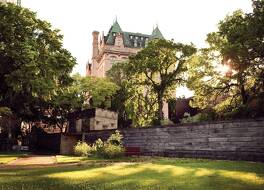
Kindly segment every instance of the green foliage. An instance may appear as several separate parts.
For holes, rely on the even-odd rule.
[[[214,110],[210,109],[206,109],[204,110],[200,113],[197,114],[193,116],[189,116],[191,115],[188,113],[184,113],[184,117],[181,121],[181,123],[189,123],[202,122],[211,121],[215,120],[216,116],[216,112],[215,114]]]
[[[163,40],[153,40],[148,43],[148,46],[129,59],[129,69],[130,75],[133,75],[138,78],[143,77],[139,84],[144,86],[148,86],[149,90],[156,96],[156,100],[158,105],[158,110],[156,116],[159,124],[163,118],[163,114],[162,110],[163,106],[163,101],[167,100],[172,97],[175,91],[175,87],[178,85],[182,85],[185,81],[184,74],[187,68],[186,68],[185,64],[188,60],[197,50],[191,45],[186,45],[181,43],[177,43],[161,39]]]
[[[167,100],[173,96],[175,91],[176,86],[184,83],[184,73],[186,70],[185,64],[191,55],[195,53],[196,49],[191,45],[186,45],[179,43],[174,43],[173,41],[161,40],[153,40],[148,43],[148,46],[140,51],[134,56],[130,57],[128,62],[120,63],[115,63],[109,73],[110,78],[114,81],[121,87],[120,96],[122,96],[120,103],[125,105],[126,116],[132,119],[134,126],[142,126],[151,124],[155,119],[159,124],[163,117],[162,109],[163,105],[163,101]]]
[[[116,158],[120,157],[124,155],[124,148],[122,144],[122,139],[123,137],[117,129],[115,132],[116,133],[111,134],[111,135],[106,142],[103,142],[100,138],[96,140],[92,147],[92,153],[96,156],[106,158]]]
[[[108,138],[107,143],[114,145],[118,145],[116,146],[122,145],[122,143],[123,135],[119,133],[121,132],[117,130],[116,129],[115,133],[111,134],[112,135]]]
[[[99,157],[103,155],[104,149],[104,143],[99,137],[99,140],[98,138],[92,146],[92,152],[95,156],[99,156]]]
[[[173,125],[174,124],[171,120],[167,119],[163,119],[162,121],[161,119],[161,124],[162,126],[167,125]]]
[[[83,101],[85,107],[91,108],[92,107],[109,108],[111,105],[111,99],[112,97],[116,92],[119,88],[115,83],[111,82],[108,78],[90,77],[82,77],[79,75],[75,75],[74,77],[75,81],[73,85],[73,87],[77,92],[77,93]]]
[[[91,153],[92,147],[90,147],[87,143],[79,141],[74,147],[74,154],[77,156],[87,156]]]
[[[109,143],[107,143],[104,145],[104,149],[103,156],[105,158],[113,159],[111,158],[119,158],[123,156],[124,154],[124,149],[121,145],[117,145]]]
[[[140,127],[149,125],[153,121],[155,117],[155,113],[157,110],[157,103],[155,95],[151,92],[149,88],[141,85],[142,77],[136,77],[129,74],[130,70],[129,67],[129,63],[125,62],[119,62],[114,64],[107,74],[112,81],[116,83],[119,87],[119,89],[115,95],[112,100],[112,105],[111,109],[118,112],[119,120],[119,124],[122,127],[127,127],[126,123],[131,119],[133,127]]]
[[[12,112],[24,120],[39,120],[41,116],[39,109],[46,104],[57,92],[59,90],[70,84],[72,80],[70,76],[72,69],[76,63],[76,61],[66,49],[64,49],[62,43],[63,37],[58,30],[52,28],[51,24],[45,21],[38,19],[35,14],[28,9],[17,6],[13,4],[1,4],[0,5],[0,82],[0,105],[8,107],[12,110]]]
[[[244,13],[241,11],[236,11],[219,23],[218,31],[208,34],[207,39],[210,48],[201,50],[199,54],[193,57],[188,66],[189,76],[189,80],[188,87],[196,92],[193,100],[192,105],[201,109],[212,108],[217,114],[218,119],[237,117],[252,117],[263,116],[262,108],[264,105],[262,100],[264,93],[264,57],[263,53],[264,19],[264,1],[253,1],[253,13]],[[223,66],[229,70],[224,71]]]
[[[50,100],[46,101],[39,110],[43,116],[44,115],[41,119],[43,123],[47,123],[50,125],[56,126],[60,128],[62,133],[64,128],[67,124],[68,118],[68,114],[77,110],[81,110],[81,109],[97,107],[106,108],[110,107],[110,101],[113,94],[117,91],[118,87],[107,79],[105,78],[86,77],[82,77],[79,75],[74,75],[72,84],[56,90],[54,95],[51,96]]]
[[[6,107],[0,107],[0,116],[8,116],[12,115],[12,110],[11,112],[10,108]]]

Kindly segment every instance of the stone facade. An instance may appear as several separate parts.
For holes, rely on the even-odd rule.
[[[107,71],[111,68],[113,63],[122,61],[127,60],[129,56],[134,55],[140,50],[146,46],[149,40],[154,39],[162,39],[164,38],[159,29],[158,26],[153,30],[151,35],[139,33],[124,32],[116,20],[111,27],[106,37],[103,32],[100,36],[98,31],[93,31],[92,36],[93,36],[92,49],[92,62],[87,64],[86,69],[86,75],[88,76],[105,77]]]
[[[111,27],[106,37],[103,32],[100,36],[98,31],[93,31],[92,36],[93,36],[92,49],[92,58],[91,63],[86,64],[86,75],[88,76],[105,77],[108,70],[112,67],[113,63],[120,62],[127,60],[129,56],[134,55],[139,51],[146,46],[149,40],[156,39],[162,39],[164,38],[157,25],[153,30],[151,35],[139,33],[124,32],[119,25],[116,20]],[[163,111],[165,119],[168,119],[168,106],[167,102],[164,102]]]
[[[118,114],[115,112],[98,108],[93,108],[95,109],[84,110],[80,112],[76,112],[71,114],[70,116],[69,123],[69,128],[68,132],[71,133],[76,133],[80,134],[86,132],[97,130],[106,130],[117,129],[118,119]]]
[[[264,161],[264,119],[257,121],[241,121],[198,124],[194,125],[189,125],[169,127],[122,129],[120,130],[124,137],[123,142],[126,147],[139,147],[142,155],[150,155],[167,156],[180,157],[203,158],[241,160]],[[90,143],[94,142],[98,138],[105,140],[115,131],[101,131],[99,132],[93,132],[85,134],[85,140]]]
[[[81,135],[71,135],[63,134],[61,135],[60,150],[60,154],[65,155],[70,154],[74,154],[74,150],[73,148],[77,143],[80,139],[81,141]]]

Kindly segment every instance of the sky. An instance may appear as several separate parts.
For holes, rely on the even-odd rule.
[[[78,72],[82,75],[85,75],[85,66],[87,61],[91,59],[92,41],[92,31],[96,30],[101,33],[102,31],[106,34],[116,17],[123,31],[136,32],[151,34],[153,27],[158,25],[163,35],[167,39],[174,39],[175,42],[194,43],[199,48],[206,46],[205,40],[207,34],[217,30],[217,23],[227,15],[238,9],[241,9],[246,12],[252,12],[251,0],[130,0],[71,0],[22,0],[22,6],[28,8],[37,13],[38,18],[46,20],[51,23],[54,28],[60,29],[64,37],[63,43],[65,48],[68,49],[77,60],[78,65],[74,68],[74,72]]]

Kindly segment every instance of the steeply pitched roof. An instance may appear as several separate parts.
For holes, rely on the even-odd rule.
[[[116,21],[118,20],[116,20],[111,27],[109,31],[109,33],[112,32],[118,33],[122,33],[122,30],[118,22]]]
[[[151,39],[164,39],[164,38],[157,25],[155,29],[154,28],[151,35]]]
[[[148,40],[155,39],[164,39],[164,38],[158,27],[158,26],[154,29],[151,35],[139,33],[125,32],[123,32],[120,26],[116,20],[111,27],[107,35],[108,36],[104,36],[105,43],[109,45],[114,45],[115,37],[116,33],[122,33],[123,35],[124,46],[126,47],[139,48],[145,47],[146,44]]]
[[[107,36],[106,37],[106,44],[113,45],[114,43],[114,35],[117,33],[123,33],[121,28],[116,19],[115,21],[111,27],[109,31]]]

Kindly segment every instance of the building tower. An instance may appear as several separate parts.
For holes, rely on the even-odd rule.
[[[92,34],[93,39],[92,46],[92,55],[91,64],[89,61],[86,66],[86,75],[88,76],[105,77],[107,71],[111,68],[113,63],[122,61],[127,60],[129,56],[134,55],[148,44],[148,41],[155,39],[164,39],[163,36],[157,25],[153,30],[151,34],[146,34],[130,32],[126,32],[122,30],[116,19],[110,28],[106,36],[102,32],[101,36],[98,31],[93,31]],[[164,114],[164,118],[168,119],[168,103],[164,102],[163,112]]]
[[[140,50],[146,46],[149,40],[154,39],[165,39],[157,26],[155,27],[150,35],[146,34],[129,32],[126,32],[122,30],[119,24],[116,20],[110,28],[106,36],[102,33],[100,36],[98,31],[94,31],[92,34],[93,38],[92,47],[92,58],[91,63],[88,63],[86,67],[86,75],[89,76],[105,77],[106,73],[111,67],[114,62],[116,62],[128,59],[129,56],[136,54]]]

